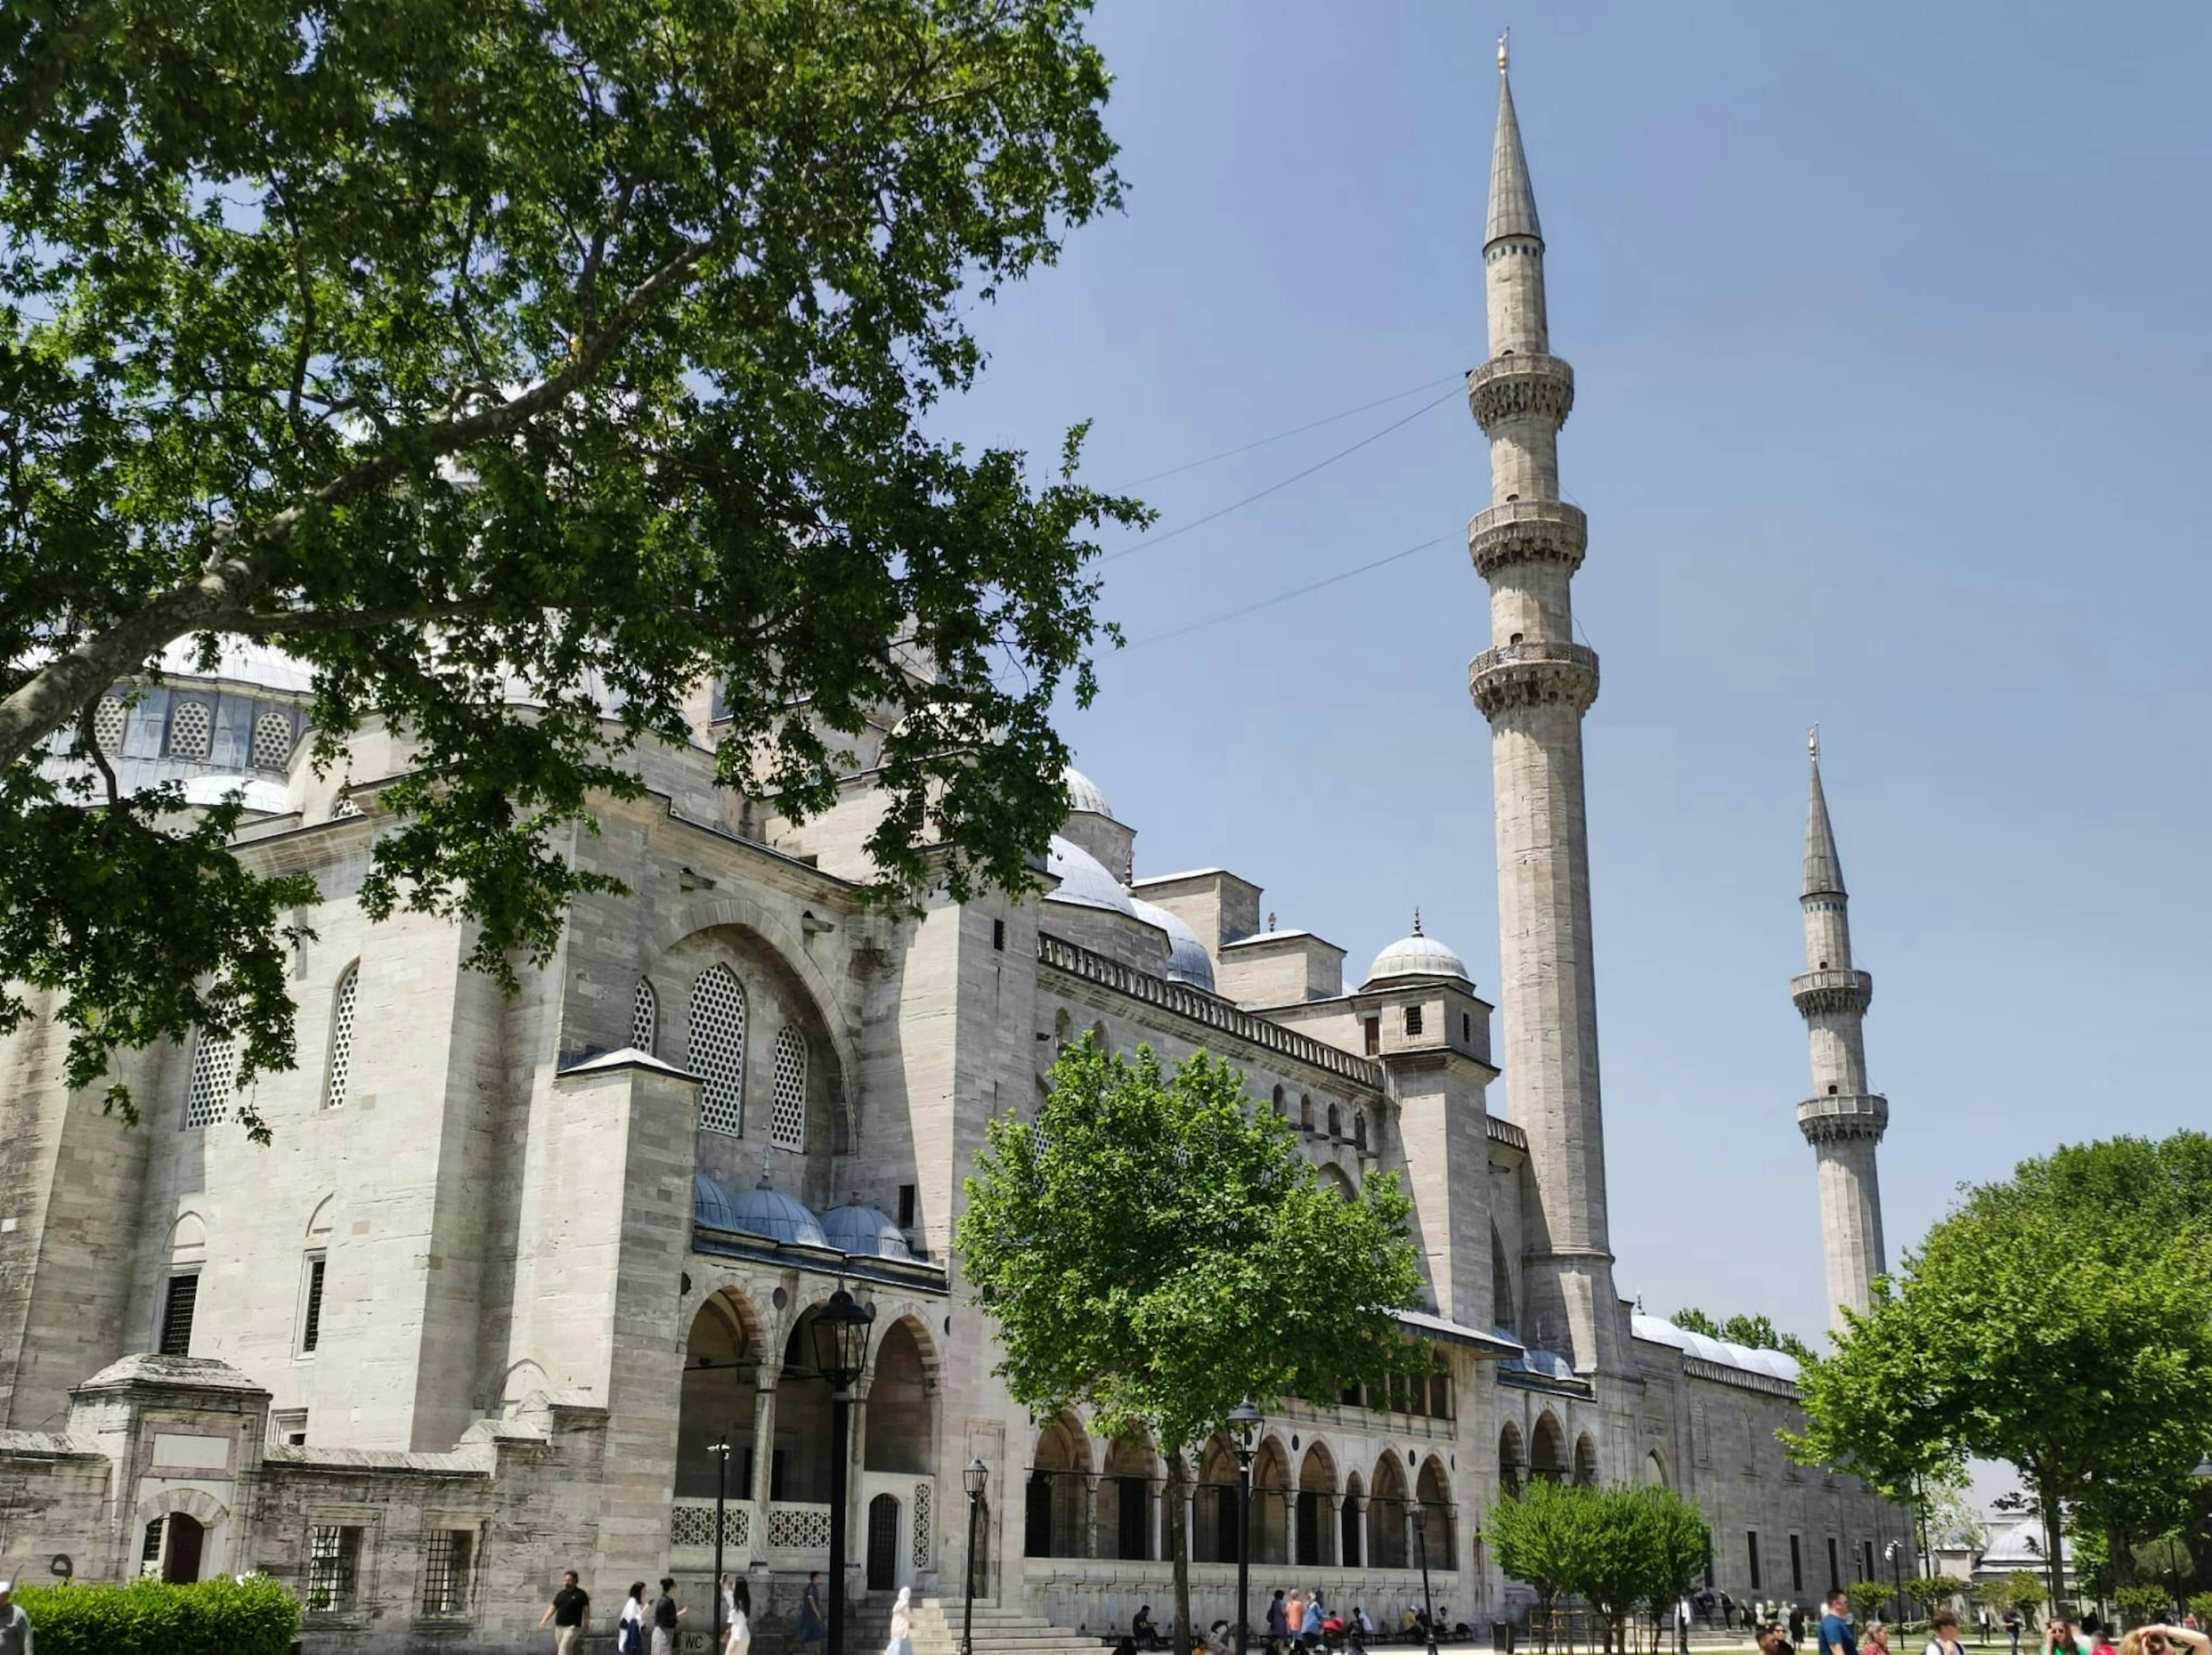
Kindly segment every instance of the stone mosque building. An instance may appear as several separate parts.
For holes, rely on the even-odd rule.
[[[629,890],[577,901],[554,959],[513,998],[463,967],[462,931],[419,915],[369,926],[354,900],[407,743],[372,727],[325,778],[305,761],[306,678],[284,657],[236,644],[210,674],[186,662],[104,708],[96,732],[128,786],[179,776],[201,803],[243,789],[242,857],[316,877],[326,897],[293,965],[303,1062],[256,1086],[275,1143],[252,1146],[234,1124],[234,1056],[214,1041],[136,1054],[125,1067],[146,1118],[128,1130],[61,1081],[65,1031],[44,1016],[9,1037],[0,1068],[0,1568],[42,1579],[57,1554],[84,1580],[267,1570],[302,1595],[309,1651],[525,1648],[562,1568],[580,1572],[603,1629],[631,1580],[678,1576],[703,1648],[718,1470],[728,1476],[722,1538],[772,1638],[830,1549],[829,1390],[810,1362],[809,1319],[842,1282],[876,1311],[850,1450],[849,1591],[864,1628],[899,1585],[957,1600],[967,1558],[963,1467],[984,1465],[978,1587],[1000,1610],[1096,1634],[1169,1597],[1161,1460],[1148,1442],[1102,1440],[1079,1415],[1035,1421],[998,1384],[992,1324],[964,1296],[949,1243],[963,1178],[993,1116],[1034,1108],[1058,1050],[1088,1031],[1117,1050],[1212,1051],[1245,1071],[1255,1103],[1287,1117],[1322,1179],[1347,1192],[1388,1171],[1409,1189],[1428,1293],[1403,1323],[1433,1348],[1442,1372],[1271,1411],[1255,1465],[1255,1587],[1301,1583],[1390,1619],[1423,1594],[1476,1625],[1525,1604],[1485,1548],[1484,1512],[1528,1478],[1665,1484],[1696,1498],[1714,1529],[1711,1583],[1736,1597],[1803,1601],[1875,1567],[1907,1520],[1852,1481],[1789,1465],[1774,1433],[1797,1416],[1792,1361],[1680,1331],[1623,1301],[1608,1235],[1580,737],[1599,665],[1571,634],[1570,585],[1586,551],[1584,514],[1560,499],[1555,447],[1574,378],[1548,346],[1540,233],[1503,60],[1484,266],[1492,356],[1468,380],[1492,459],[1492,502],[1470,526],[1493,632],[1469,679],[1493,733],[1503,967],[1499,1029],[1459,954],[1419,928],[1348,977],[1342,949],[1308,930],[1263,926],[1261,887],[1226,867],[1139,875],[1135,830],[1079,775],[1040,891],[889,915],[855,900],[875,806],[866,750],[839,805],[801,827],[713,785],[714,709],[702,704],[696,746],[637,754],[647,795],[608,802],[570,854]],[[1868,1091],[1859,1026],[1871,980],[1851,963],[1841,871],[1815,768],[1802,899],[1808,967],[1792,989],[1811,1036],[1814,1092],[1797,1116],[1815,1154],[1832,1299],[1861,1305],[1883,1260],[1874,1159],[1887,1104]],[[1202,1622],[1233,1614],[1234,1457],[1216,1442],[1192,1494],[1194,1610]]]

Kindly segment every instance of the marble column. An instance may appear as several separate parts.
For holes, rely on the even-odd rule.
[[[757,1369],[754,1427],[748,1567],[767,1567],[769,1519],[775,1446],[775,1398],[780,1370],[763,1365]]]

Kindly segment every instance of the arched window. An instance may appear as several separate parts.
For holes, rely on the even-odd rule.
[[[1332,1102],[1328,1107],[1327,1117],[1328,1135],[1334,1141],[1342,1136],[1342,1123],[1340,1111],[1337,1104]]]
[[[1107,1028],[1102,1019],[1094,1023],[1091,1032],[1098,1054],[1103,1057],[1109,1054],[1110,1050]]]
[[[257,715],[252,726],[251,745],[251,763],[257,768],[281,770],[287,767],[294,742],[291,720],[283,712],[270,709]]]
[[[1597,1452],[1594,1441],[1589,1433],[1583,1433],[1577,1438],[1574,1456],[1573,1481],[1577,1487],[1596,1488],[1599,1476]]]
[[[347,967],[339,981],[334,995],[325,1105],[327,1109],[342,1106],[348,1099],[350,1073],[350,1059],[356,1019],[359,966],[357,962]]]
[[[1508,1334],[1513,1334],[1517,1327],[1516,1310],[1510,1262],[1501,1237],[1493,1225],[1492,1238],[1493,1327]]]
[[[1054,1034],[1056,1054],[1064,1054],[1073,1041],[1073,1031],[1072,1019],[1066,1008],[1062,1007],[1055,1012]]]
[[[1355,1148],[1364,1153],[1369,1147],[1367,1117],[1364,1109],[1354,1110],[1354,1138]]]
[[[1309,1094],[1302,1094],[1300,1103],[1300,1126],[1302,1130],[1310,1133],[1314,1129],[1316,1118],[1313,1101]]]
[[[630,1042],[632,1047],[648,1055],[654,1055],[657,1035],[658,1007],[656,995],[649,982],[642,977],[639,979],[634,997]]]
[[[339,796],[331,811],[331,819],[335,820],[354,818],[362,815],[361,806],[349,792]]]
[[[1278,1084],[1272,1090],[1272,1104],[1273,1112],[1279,1117],[1285,1117],[1287,1112],[1285,1087]]]
[[[778,1033],[774,1053],[774,1089],[770,1129],[771,1141],[776,1146],[797,1152],[805,1148],[806,1057],[805,1042],[796,1029],[787,1026]]]
[[[690,1068],[701,1077],[701,1125],[702,1129],[738,1135],[742,1132],[746,1004],[741,987],[727,967],[717,964],[701,973],[692,986],[688,1058]]]
[[[197,1040],[189,1080],[183,1123],[185,1130],[200,1129],[227,1118],[231,1105],[238,1057],[234,1042],[216,1038],[203,1031]]]
[[[120,697],[103,697],[95,711],[94,727],[94,740],[101,753],[112,757],[119,753],[125,735],[126,715],[125,704]]]
[[[191,761],[204,761],[209,758],[211,746],[211,712],[207,703],[197,701],[179,701],[171,713],[169,733],[169,751],[172,758]]]

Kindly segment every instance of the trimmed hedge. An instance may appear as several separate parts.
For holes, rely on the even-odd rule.
[[[75,1584],[20,1588],[15,1596],[32,1622],[40,1655],[287,1655],[302,1621],[299,1603],[290,1591],[270,1577],[256,1575],[240,1581],[227,1577],[189,1585],[169,1585],[145,1579],[121,1586]]]

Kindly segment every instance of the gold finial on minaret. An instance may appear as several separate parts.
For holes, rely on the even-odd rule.
[[[1508,65],[1510,35],[1510,27],[1499,35],[1498,41],[1498,64],[1502,75],[1506,71]]]

